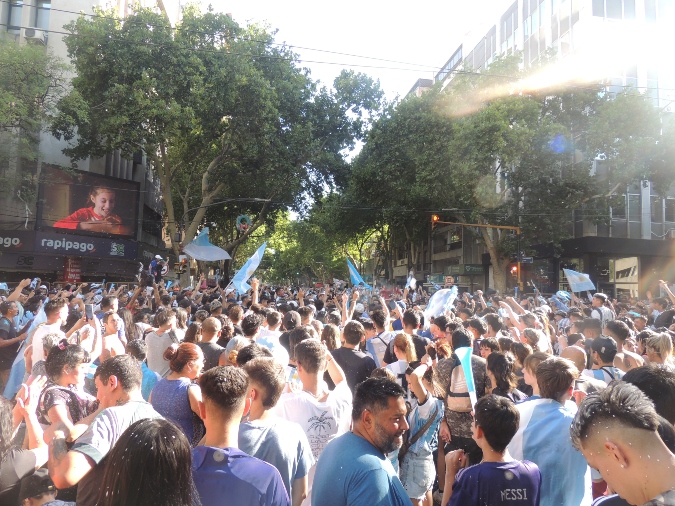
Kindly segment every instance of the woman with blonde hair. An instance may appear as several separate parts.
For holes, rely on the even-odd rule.
[[[669,333],[665,332],[651,336],[646,340],[645,344],[648,360],[652,363],[662,364],[674,369],[675,369],[675,362],[673,358],[673,344]]]
[[[407,393],[407,400],[412,401],[407,379],[412,369],[410,364],[418,360],[414,344],[410,335],[403,333],[399,333],[392,341],[393,351],[398,361],[387,365],[386,368],[392,371],[397,376],[397,383],[403,387]]]

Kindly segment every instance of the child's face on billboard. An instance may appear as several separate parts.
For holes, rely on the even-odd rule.
[[[91,199],[94,204],[94,211],[97,215],[105,217],[111,214],[115,206],[115,192],[105,191],[99,191],[96,195],[91,197]]]

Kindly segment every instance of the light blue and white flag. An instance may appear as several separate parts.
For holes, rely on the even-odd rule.
[[[209,228],[205,227],[193,241],[183,247],[184,253],[197,260],[202,261],[217,261],[230,259],[231,257],[228,252],[210,243],[208,233],[209,235]]]
[[[415,290],[417,281],[414,275],[414,273],[412,269],[411,269],[408,276],[407,281],[405,288],[408,288],[412,290]]]
[[[350,277],[350,281],[354,287],[361,287],[369,289],[372,289],[372,287],[365,283],[358,271],[350,261],[349,259],[346,259]]]
[[[577,272],[569,269],[563,269],[565,275],[572,291],[575,292],[579,292],[589,290],[595,290],[596,288],[594,284],[591,280],[588,274],[582,273]]]
[[[457,286],[456,285],[449,289],[441,289],[435,292],[431,297],[424,312],[425,327],[426,325],[428,328],[431,317],[435,317],[440,315],[451,308],[457,296],[458,292]]]
[[[565,405],[551,399],[539,398],[518,403],[516,407],[520,414],[519,428],[508,447],[509,454],[517,461],[525,459],[536,463],[542,473],[542,483],[540,491],[542,504],[571,504],[589,506],[592,502],[590,469],[582,454],[573,448],[569,434],[571,424],[575,413]],[[564,481],[559,478],[565,476]]]
[[[247,261],[231,280],[231,284],[236,288],[239,293],[244,293],[252,287],[247,282],[259,265],[265,251],[266,245],[265,241],[258,249]]]
[[[472,408],[476,405],[477,399],[476,389],[471,364],[471,357],[473,350],[471,347],[456,348],[455,353],[460,360],[461,366],[464,374]]]

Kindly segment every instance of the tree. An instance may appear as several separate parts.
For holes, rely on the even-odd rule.
[[[36,193],[35,174],[31,171],[20,171],[21,165],[32,166],[38,155],[39,135],[47,123],[54,110],[56,102],[65,90],[66,81],[65,74],[67,67],[63,62],[46,51],[44,47],[27,43],[21,45],[3,34],[0,38],[0,140],[0,164],[3,174],[3,185],[2,192],[6,200],[12,194],[27,203],[35,199]]]
[[[645,178],[663,180],[669,166],[667,149],[661,141],[659,116],[648,97],[629,90],[615,97],[606,93],[602,83],[583,87],[530,91],[520,85],[524,78],[539,69],[519,70],[519,56],[496,60],[486,72],[459,74],[445,90],[438,86],[420,97],[411,97],[392,107],[374,123],[363,150],[355,160],[346,200],[354,202],[366,202],[374,208],[368,215],[369,226],[387,225],[391,232],[393,244],[406,246],[410,259],[414,258],[414,245],[427,235],[431,210],[451,209],[442,215],[446,221],[522,227],[522,247],[548,242],[558,244],[570,235],[571,213],[578,209],[596,221],[608,220],[611,201],[630,182]],[[490,256],[494,271],[495,288],[505,291],[507,267],[517,253],[514,233],[481,228],[477,230]],[[603,158],[610,168],[605,177],[592,176],[594,160]]]
[[[274,44],[272,35],[260,26],[240,27],[228,16],[211,12],[202,15],[196,8],[187,8],[179,25],[174,30],[161,15],[143,8],[121,21],[110,15],[89,19],[81,18],[67,26],[66,44],[78,74],[73,83],[73,91],[59,103],[59,115],[51,131],[73,143],[65,152],[76,160],[120,149],[125,157],[142,150],[160,178],[168,228],[175,254],[181,247],[173,238],[184,225],[183,244],[192,240],[205,219],[230,224],[238,213],[254,215],[252,226],[242,234],[229,225],[219,230],[220,245],[234,253],[241,243],[267,221],[269,214],[289,206],[300,208],[305,200],[345,183],[348,167],[343,155],[362,135],[369,119],[367,108],[375,108],[382,95],[379,84],[361,75],[345,71],[335,82],[335,91],[317,87],[306,72],[293,64],[295,56],[288,48]],[[266,203],[239,202],[236,207],[212,204],[231,199],[262,198]]]

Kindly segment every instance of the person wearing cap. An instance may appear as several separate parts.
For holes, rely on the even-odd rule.
[[[162,267],[166,261],[159,255],[155,255],[154,259],[151,262],[148,268],[148,274],[154,277],[155,283],[159,284],[161,280],[162,274]]]
[[[624,372],[614,366],[614,360],[618,350],[617,344],[613,338],[605,335],[600,335],[592,341],[590,346],[593,365],[592,370],[586,369],[582,373],[583,376],[588,376],[603,381],[608,384],[615,380],[621,380],[624,374]]]
[[[50,477],[47,469],[38,469],[36,472],[22,479],[19,494],[19,506],[75,506],[75,502],[67,502],[55,499],[58,491]]]

